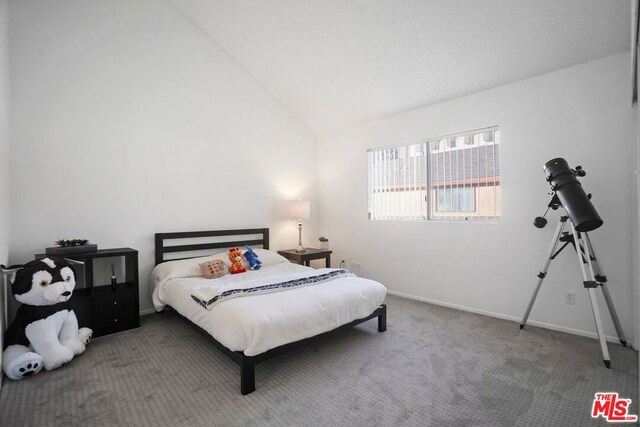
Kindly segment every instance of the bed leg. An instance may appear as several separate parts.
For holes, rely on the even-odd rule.
[[[240,365],[241,373],[241,394],[246,395],[254,391],[255,391],[255,363],[248,357],[244,356]]]
[[[386,308],[386,304],[382,304],[380,307],[382,310],[378,317],[378,331],[381,332],[385,332],[387,328],[386,323],[386,313],[387,315]]]

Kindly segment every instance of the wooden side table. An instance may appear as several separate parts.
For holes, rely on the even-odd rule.
[[[310,261],[318,259],[325,259],[325,267],[330,267],[331,265],[330,257],[332,252],[331,250],[324,250],[312,248],[306,248],[304,252],[300,253],[294,249],[290,249],[278,251],[278,254],[290,260],[306,266],[310,266]]]

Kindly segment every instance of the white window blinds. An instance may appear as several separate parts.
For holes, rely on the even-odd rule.
[[[369,194],[369,218],[375,220],[436,220],[479,221],[500,219],[499,133],[497,128],[487,128],[444,137],[432,138],[420,143],[368,150]]]
[[[423,143],[373,150],[369,150],[369,219],[404,220],[415,220],[426,219],[427,214],[426,191],[426,148]]]

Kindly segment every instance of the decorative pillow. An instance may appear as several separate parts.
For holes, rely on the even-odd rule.
[[[200,264],[202,271],[203,276],[208,279],[217,278],[222,276],[227,273],[227,268],[224,262],[218,259],[213,259],[215,260],[208,261]]]

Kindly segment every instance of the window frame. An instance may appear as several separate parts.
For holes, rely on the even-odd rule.
[[[499,146],[501,145],[499,125],[494,125],[466,131],[422,139],[412,142],[370,148],[366,150],[367,158],[367,216],[370,221],[415,222],[478,223],[483,224],[501,223],[503,217],[501,189],[502,185],[501,167]],[[478,185],[473,187],[473,197],[474,211],[458,211],[450,217],[434,217],[433,213],[437,211],[437,189],[435,189],[436,195],[432,195],[431,159],[433,154],[431,147],[431,142],[437,142],[438,151],[444,146],[449,150],[462,150],[475,146],[479,147],[490,145],[494,146],[492,162],[494,169],[494,187],[498,187],[499,193],[494,196],[496,205],[495,216],[465,216],[465,213],[475,212],[478,208],[478,195],[477,190],[482,187],[487,187],[486,182],[480,186],[480,177],[478,177]],[[371,153],[384,150],[395,150],[396,158],[399,150],[413,145],[422,145],[421,152],[424,148],[424,163],[422,167],[425,177],[421,185],[425,185],[425,198],[423,202],[426,206],[426,214],[418,218],[413,216],[376,218],[372,217],[373,211],[373,205],[372,196],[374,192],[371,178],[372,168]],[[467,137],[462,142],[458,141],[454,147],[449,147],[451,140],[460,137]],[[484,133],[493,132],[493,138],[488,141],[484,139]],[[478,141],[475,141],[474,135],[477,135]],[[495,174],[496,167],[499,174]],[[494,147],[498,147],[497,152]]]

